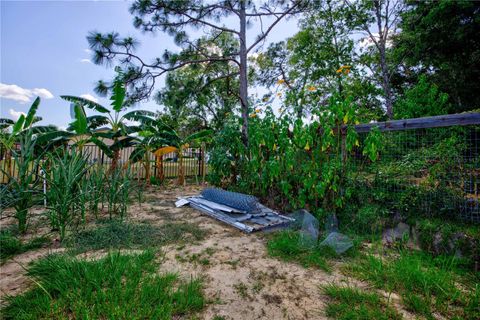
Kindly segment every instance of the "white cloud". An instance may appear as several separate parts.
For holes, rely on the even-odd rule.
[[[83,63],[90,63],[91,64],[92,63],[90,59],[85,59],[87,58],[83,59],[80,59],[80,62]]]
[[[21,111],[17,111],[13,109],[9,109],[9,113],[15,121],[18,120],[19,117],[23,114],[25,117],[26,115],[26,113]]]
[[[91,50],[87,48],[88,49],[84,49],[83,51],[88,54],[92,53],[92,50]]]
[[[79,96],[86,99],[87,99],[96,103],[98,103],[98,98],[96,98],[96,97],[92,95],[87,93],[88,94],[83,94]]]
[[[33,90],[32,88],[32,93],[37,96],[39,96],[46,99],[50,99],[54,98],[53,94],[46,89],[44,88],[34,88]]]
[[[30,102],[32,97],[36,96],[40,96],[41,98],[50,99],[54,97],[51,92],[44,88],[25,89],[14,84],[8,84],[0,83],[0,97],[3,98],[13,100],[23,104]]]

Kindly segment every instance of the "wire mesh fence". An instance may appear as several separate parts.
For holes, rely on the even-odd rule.
[[[380,203],[390,211],[405,217],[417,217],[421,216],[454,219],[472,223],[480,223],[480,127],[479,114],[466,115],[452,122],[447,115],[444,122],[440,117],[417,119],[412,129],[408,127],[408,119],[403,126],[391,126],[392,122],[378,125],[381,131],[381,142],[377,161],[372,163],[362,152],[355,152],[349,164],[351,168],[349,178],[357,194],[362,194],[360,201]],[[376,124],[357,125],[361,143],[365,142],[367,131]]]

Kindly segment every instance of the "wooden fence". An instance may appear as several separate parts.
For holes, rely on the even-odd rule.
[[[135,147],[128,147],[121,150],[118,165],[121,166],[128,166],[135,177],[139,179],[145,179],[148,165],[151,177],[155,177],[161,179],[169,179],[178,177],[179,170],[178,155],[174,152],[166,154],[161,157],[157,157],[152,153],[148,153],[149,162],[140,161],[135,163],[130,163],[129,158]],[[185,177],[200,177],[206,175],[207,167],[205,161],[205,150],[201,148],[188,148],[183,151],[183,164]],[[94,145],[84,145],[83,152],[85,153],[90,164],[103,165],[107,171],[111,164],[112,160],[106,156],[98,146]],[[7,165],[5,158],[6,154],[4,150],[0,150],[0,168],[8,172]],[[17,174],[16,163],[12,158],[10,171],[15,177]],[[8,183],[8,177],[0,169],[0,183]],[[38,176],[40,168],[31,168],[36,171]]]

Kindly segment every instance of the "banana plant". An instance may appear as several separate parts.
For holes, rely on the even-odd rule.
[[[14,121],[10,119],[2,118],[0,120],[0,147],[5,150],[5,162],[3,168],[6,168],[7,175],[12,177],[12,152],[16,143],[18,143],[20,138],[29,130],[34,136],[40,136],[44,133],[47,133],[55,129],[50,126],[34,126],[35,123],[39,122],[43,118],[36,116],[36,113],[40,104],[40,99],[38,96],[30,107],[26,115],[21,114],[17,121]]]
[[[140,131],[138,134],[138,138],[135,139],[135,148],[132,152],[129,159],[130,163],[142,162],[145,170],[145,178],[148,185],[150,181],[150,154],[156,150],[166,145],[168,142],[160,136],[158,131],[156,130],[154,126],[149,126],[144,130]]]
[[[209,129],[198,131],[183,138],[177,131],[165,124],[157,120],[158,132],[159,137],[161,138],[164,145],[170,146],[175,148],[178,158],[178,185],[185,185],[185,174],[183,157],[184,150],[194,143],[201,141],[211,135],[213,131]]]
[[[125,85],[117,78],[114,83],[111,99],[111,110],[93,101],[80,97],[65,95],[61,96],[61,98],[74,104],[75,120],[71,126],[78,136],[88,136],[87,141],[92,142],[98,146],[108,157],[112,159],[111,171],[117,167],[120,151],[125,147],[133,145],[135,138],[129,134],[141,131],[141,126],[127,125],[127,121],[135,121],[139,122],[143,125],[153,122],[154,113],[149,111],[141,110],[130,111],[122,115],[121,114],[128,106],[125,102],[126,92]],[[87,117],[86,115],[85,107],[101,114]],[[113,140],[112,144],[108,145],[103,142],[104,138]],[[108,129],[100,131],[98,129],[102,126],[107,126]]]

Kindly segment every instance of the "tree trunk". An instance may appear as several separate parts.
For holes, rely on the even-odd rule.
[[[120,150],[115,150],[113,156],[112,160],[112,164],[110,168],[110,171],[113,173],[116,169],[118,165],[118,162]]]
[[[145,174],[146,184],[149,185],[150,183],[150,161],[148,152],[145,152],[144,164],[145,170]]]
[[[248,90],[247,67],[247,59],[246,36],[246,14],[245,1],[243,0],[240,3],[239,18],[240,16],[240,47],[239,56],[240,60],[239,75],[240,88],[241,113],[243,122],[241,131],[242,133],[242,140],[245,146],[248,147]]]
[[[6,176],[6,183],[10,182],[10,178],[13,174],[12,169],[12,153],[10,149],[6,148],[5,153],[5,159],[4,170],[5,168],[7,173],[8,171],[8,176]],[[2,181],[1,181],[2,183],[4,182]],[[6,175],[1,175],[4,176]]]
[[[378,30],[379,37],[378,42],[378,47],[380,58],[380,62],[382,82],[382,86],[384,93],[386,112],[388,119],[393,119],[393,102],[391,89],[390,82],[390,75],[386,59],[386,43],[388,39],[388,29],[382,26],[382,3],[378,0],[374,1],[376,19]],[[388,16],[389,12],[384,13]]]
[[[183,186],[185,183],[184,169],[183,162],[183,152],[182,148],[179,148],[178,153],[178,164],[179,162],[178,169],[178,185]]]
[[[385,99],[386,112],[388,119],[393,119],[393,102],[391,89],[390,82],[389,77],[390,79],[387,63],[386,61],[385,44],[381,45],[381,46],[383,50],[380,50],[380,59],[382,75],[382,86],[384,91]]]

